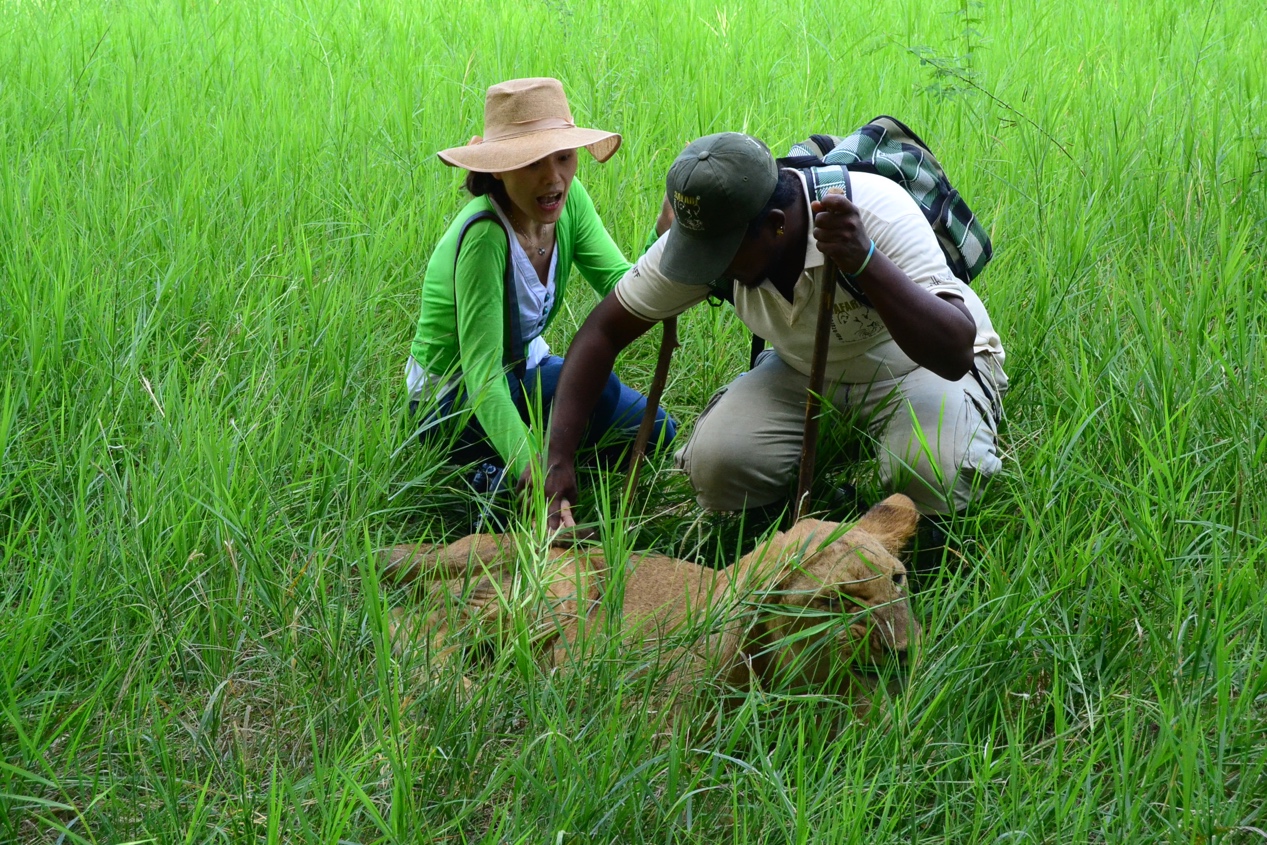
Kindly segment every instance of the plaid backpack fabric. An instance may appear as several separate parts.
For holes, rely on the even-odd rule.
[[[794,145],[789,154],[788,166],[799,166],[807,176],[814,196],[821,199],[830,187],[842,186],[851,200],[848,171],[876,173],[900,184],[918,204],[936,235],[951,271],[962,281],[970,283],[993,257],[992,245],[985,229],[960,195],[950,184],[941,166],[923,141],[906,125],[889,116],[879,116],[847,136],[815,135]]]

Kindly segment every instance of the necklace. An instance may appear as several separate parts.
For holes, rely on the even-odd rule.
[[[522,230],[515,224],[515,219],[513,215],[508,215],[512,226],[523,242],[526,247],[530,247],[535,250],[538,256],[545,256],[547,252],[547,247],[539,245],[534,241]]]

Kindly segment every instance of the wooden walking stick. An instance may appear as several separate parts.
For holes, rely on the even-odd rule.
[[[651,386],[647,396],[646,408],[634,443],[627,471],[626,500],[632,495],[636,487],[640,466],[653,429],[662,393],[665,386],[673,350],[679,345],[676,328],[677,322],[676,317],[668,317],[663,322],[659,352]]]
[[[830,258],[824,257],[824,281],[817,320],[807,399],[796,497],[793,508],[793,523],[799,520],[808,508],[816,456],[822,393],[824,387],[827,350],[833,312],[836,287],[836,266]],[[845,193],[841,188],[830,188],[827,193]]]
[[[808,508],[816,456],[822,393],[825,379],[826,355],[836,288],[834,263],[829,259],[825,259],[826,280],[821,294],[805,413],[802,448],[800,460],[797,491],[793,509],[793,522],[798,521]]]

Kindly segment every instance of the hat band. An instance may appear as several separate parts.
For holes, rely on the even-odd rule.
[[[543,118],[534,120],[518,122],[488,130],[483,139],[484,143],[513,139],[521,136],[549,130],[559,130],[576,129],[575,124],[561,118]]]

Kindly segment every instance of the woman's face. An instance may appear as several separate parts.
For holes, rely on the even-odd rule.
[[[568,191],[577,171],[577,150],[571,149],[556,152],[522,168],[492,174],[502,182],[513,205],[518,214],[540,224],[554,223],[560,218]]]

